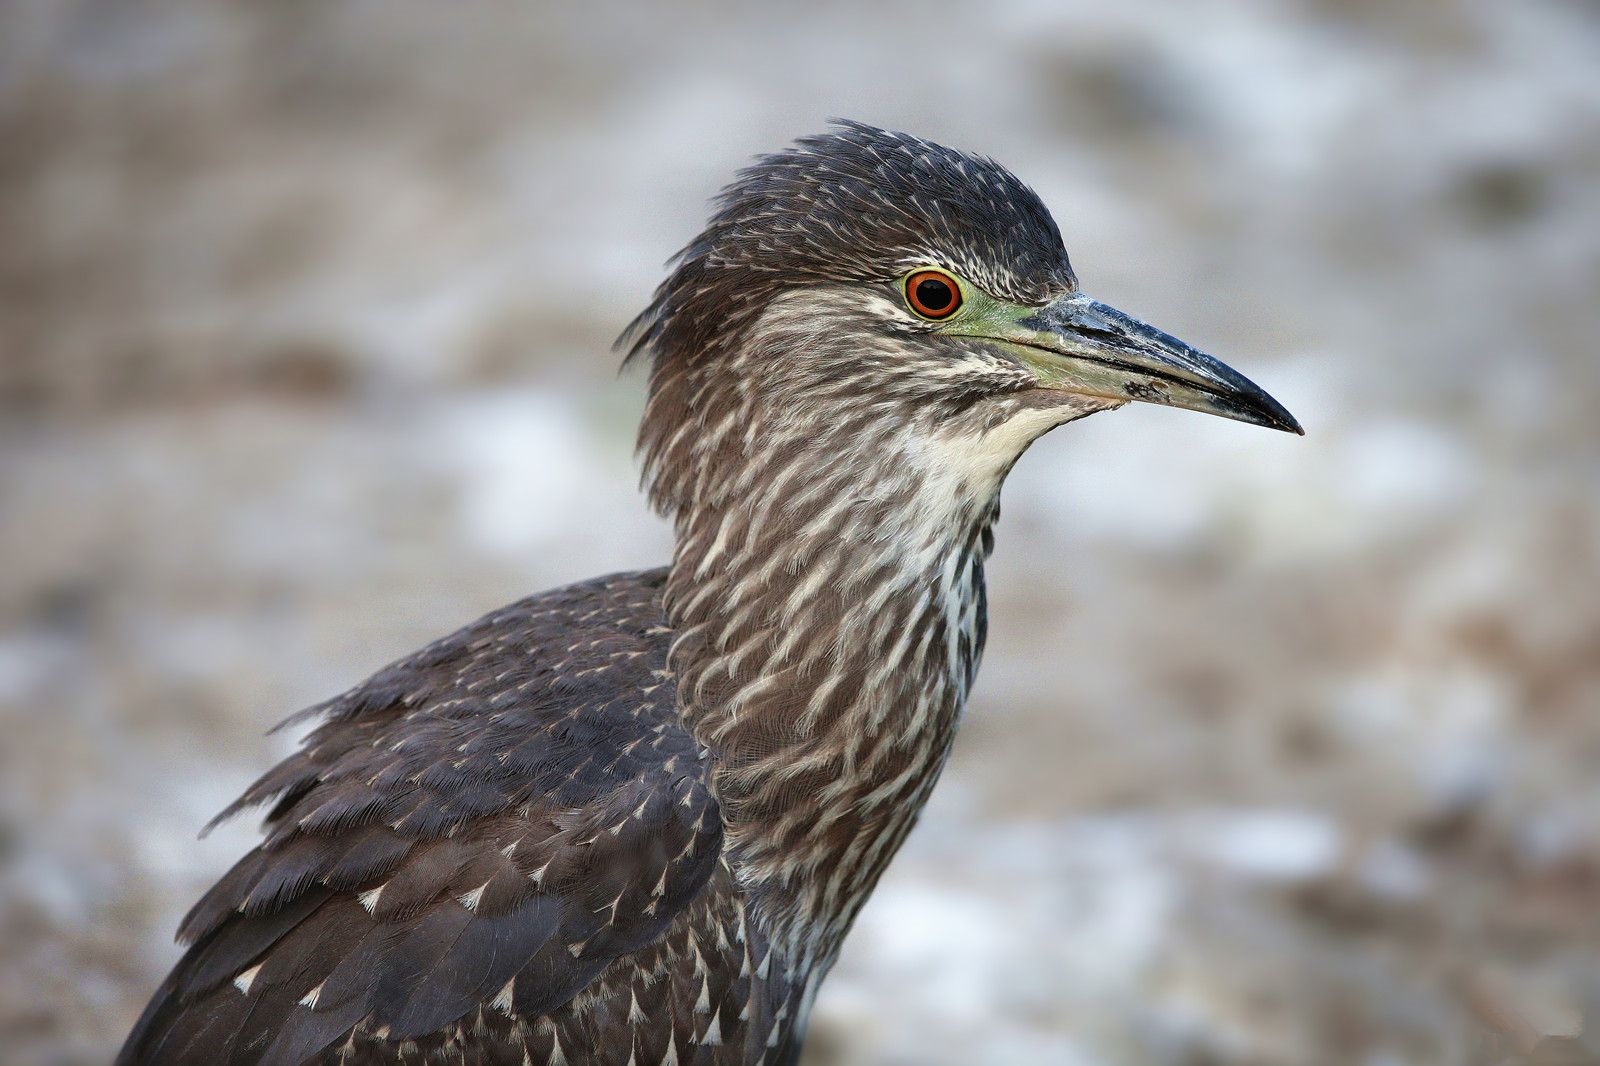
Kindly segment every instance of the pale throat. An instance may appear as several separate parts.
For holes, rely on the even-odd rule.
[[[933,433],[887,420],[873,431],[854,427],[853,442],[834,439],[824,432],[747,460],[772,469],[723,475],[743,491],[706,495],[719,501],[681,516],[667,599],[668,618],[677,632],[673,657],[690,720],[708,725],[705,741],[780,700],[788,710],[804,695],[806,703],[782,725],[785,740],[803,744],[823,733],[845,704],[828,685],[833,678],[856,671],[855,702],[902,695],[908,684],[928,686],[930,674],[948,673],[961,697],[970,684],[981,636],[972,607],[982,593],[982,569],[1004,477],[1023,448],[1011,426],[979,434]],[[947,655],[932,643],[941,638],[950,642]]]
[[[954,426],[941,433],[896,416],[876,427],[853,425],[849,442],[819,432],[761,452],[773,466],[747,482],[782,489],[722,495],[720,504],[679,516],[679,541],[667,589],[668,618],[676,632],[670,659],[685,719],[698,738],[718,755],[717,790],[737,871],[751,890],[785,902],[785,913],[769,916],[775,936],[815,927],[825,934],[804,950],[826,956],[908,831],[944,764],[982,653],[986,627],[984,573],[1002,481],[1039,427],[1009,424]]]

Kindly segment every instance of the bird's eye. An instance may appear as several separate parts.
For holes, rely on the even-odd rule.
[[[908,304],[918,314],[926,318],[937,320],[947,318],[960,307],[962,300],[960,288],[950,276],[940,271],[932,270],[921,270],[910,275],[905,281],[905,293]]]

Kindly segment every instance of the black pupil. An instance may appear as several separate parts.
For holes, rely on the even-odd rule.
[[[915,293],[919,304],[927,310],[935,312],[945,310],[954,301],[954,294],[949,284],[941,280],[931,278],[923,280],[916,285]]]

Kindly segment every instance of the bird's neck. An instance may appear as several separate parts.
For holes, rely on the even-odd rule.
[[[675,634],[671,657],[686,722],[718,759],[717,786],[735,862],[779,944],[787,941],[797,966],[826,966],[856,911],[915,819],[944,763],[981,654],[985,629],[984,560],[991,547],[1000,476],[974,481],[929,442],[888,433],[877,441],[871,477],[844,453],[798,448],[749,481],[753,488],[678,516],[678,542],[665,602]]]

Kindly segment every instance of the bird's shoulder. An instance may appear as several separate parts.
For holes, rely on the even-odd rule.
[[[671,762],[676,770],[697,764],[696,747],[676,715],[676,686],[665,664],[670,637],[660,603],[664,569],[611,575],[537,594],[498,609],[379,671],[351,689],[288,718],[278,730],[316,721],[298,751],[250,786],[217,820],[270,801],[269,824],[281,824],[291,806],[304,812],[311,792],[333,805],[326,818],[379,792],[409,794],[417,809],[387,813],[411,816],[402,827],[430,836],[475,810],[468,797],[495,785],[571,806],[583,805],[639,773]],[[485,794],[478,806],[499,805]]]
[[[217,883],[184,920],[181,935],[192,944],[123,1050],[125,1062],[301,1062],[359,1026],[398,1041],[427,1036],[490,1003],[519,1016],[546,1014],[567,1002],[613,960],[650,942],[704,888],[720,857],[722,825],[703,754],[677,717],[675,687],[665,665],[670,635],[659,605],[664,571],[609,576],[530,597],[474,622],[304,714],[320,720],[295,754],[257,781],[229,811],[270,803],[265,839]]]

